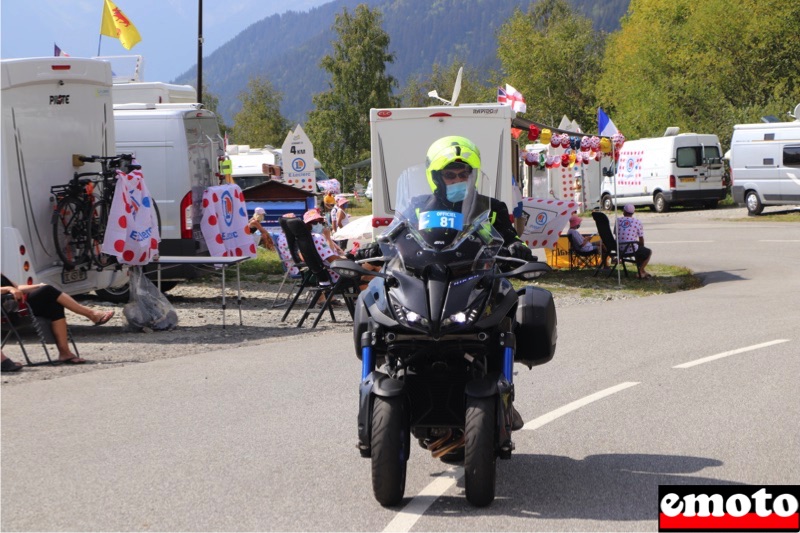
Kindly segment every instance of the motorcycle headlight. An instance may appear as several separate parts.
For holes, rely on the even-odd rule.
[[[469,325],[476,321],[479,316],[479,312],[482,302],[479,300],[466,309],[455,313],[443,319],[442,326],[444,328]]]
[[[428,327],[430,323],[428,318],[418,313],[403,306],[395,301],[391,301],[395,316],[400,323],[407,326],[415,326]]]

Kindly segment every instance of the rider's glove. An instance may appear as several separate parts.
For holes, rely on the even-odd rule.
[[[360,247],[357,251],[355,255],[355,260],[357,261],[366,259],[370,259],[376,257],[380,257],[382,254],[379,244],[374,242]]]
[[[508,251],[510,256],[515,258],[520,259],[527,261],[533,261],[534,259],[533,255],[530,249],[522,242],[515,242],[508,246]]]

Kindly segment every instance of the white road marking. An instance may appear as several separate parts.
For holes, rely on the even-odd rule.
[[[681,369],[688,368],[708,362],[734,355],[782,343],[789,342],[789,339],[780,339],[772,341],[729,351],[709,356],[677,365],[671,368]]]
[[[524,425],[523,430],[534,430],[564,415],[605,397],[628,388],[639,384],[639,382],[624,382],[620,384],[595,393],[570,403],[557,409],[528,422]]]
[[[384,533],[405,533],[411,530],[415,524],[435,501],[452,487],[464,474],[464,467],[451,467],[438,476],[407,504],[384,529]],[[600,399],[638,384],[640,382],[625,382],[613,387],[608,388],[575,401],[526,423],[523,429],[528,430],[534,430],[558,418]]]

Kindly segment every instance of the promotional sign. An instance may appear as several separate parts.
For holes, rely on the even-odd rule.
[[[316,184],[313,146],[299,123],[295,130],[288,134],[283,144],[281,157],[282,161],[283,182],[290,185],[316,193]]]
[[[257,253],[250,231],[246,214],[244,197],[239,186],[234,184],[209,187],[205,190],[202,198],[203,214],[201,225],[203,236],[212,257],[231,256],[239,257],[244,256],[254,257]]]
[[[106,230],[101,248],[102,252],[117,257],[119,264],[140,265],[148,264],[154,256],[158,255],[158,247],[160,240],[157,217],[150,194],[145,184],[141,170],[135,170],[128,174],[117,171],[117,183],[109,214]]]
[[[578,206],[575,202],[568,201],[536,198],[523,198],[523,217],[526,222],[521,238],[532,248],[550,248],[555,247],[560,233],[568,223],[568,218],[577,212]]]

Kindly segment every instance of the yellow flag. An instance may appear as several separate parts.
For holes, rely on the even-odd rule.
[[[141,36],[136,28],[119,8],[109,0],[105,0],[105,6],[103,12],[101,24],[100,34],[119,39],[122,45],[125,49],[129,50],[136,44],[141,41]]]

